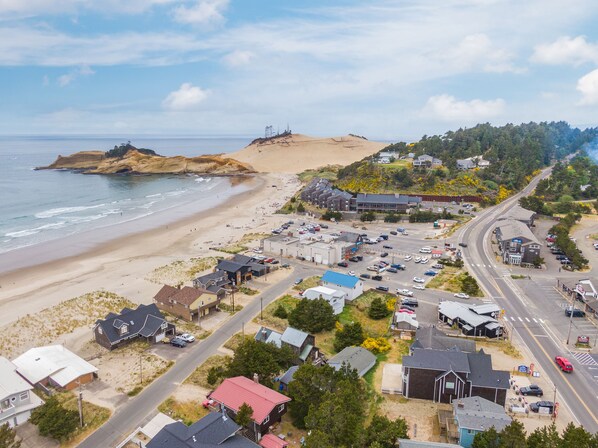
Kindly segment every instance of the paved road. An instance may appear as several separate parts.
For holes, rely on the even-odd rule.
[[[128,435],[139,426],[145,424],[153,415],[156,408],[174,392],[175,388],[179,385],[201,364],[209,357],[215,354],[220,346],[226,342],[232,335],[240,331],[242,327],[242,323],[251,321],[260,311],[260,296],[264,307],[284,293],[292,284],[296,276],[292,276],[274,285],[233,316],[207,338],[193,345],[191,349],[184,356],[180,358],[170,370],[142,391],[137,397],[133,398],[117,410],[109,420],[79,445],[80,448],[102,448],[115,446]],[[307,267],[300,267],[296,270],[297,276],[307,277],[319,273],[315,269]]]
[[[551,380],[557,389],[559,402],[570,409],[577,422],[592,432],[598,432],[598,393],[595,382],[589,372],[581,367],[579,360],[570,359],[576,370],[571,374],[563,374],[554,363],[554,356],[566,353],[566,348],[563,342],[557,338],[551,330],[551,321],[544,321],[540,316],[544,304],[536,300],[532,301],[517,287],[504,266],[497,262],[489,246],[489,241],[496,219],[517,204],[519,197],[530,194],[540,178],[545,177],[551,172],[548,168],[519,194],[499,205],[485,211],[458,233],[459,241],[467,242],[469,247],[464,250],[464,257],[469,269],[475,276],[487,292],[506,312],[506,316],[517,316],[517,322],[510,321],[508,327],[522,339],[539,364],[539,370]]]

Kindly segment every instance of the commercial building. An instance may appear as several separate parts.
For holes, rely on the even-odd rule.
[[[329,209],[335,211],[348,211],[350,210],[352,195],[348,193],[333,187],[331,182],[327,179],[319,178],[314,178],[303,190],[300,195],[300,198],[305,201],[324,209]]]
[[[533,264],[540,255],[540,251],[542,244],[531,231],[528,226],[519,220],[512,219],[498,220],[495,230],[496,237],[502,256],[504,263],[516,265],[520,265],[523,263]]]
[[[404,213],[410,208],[419,205],[422,201],[421,197],[411,196],[399,194],[368,194],[358,193],[355,199],[355,206],[352,208],[359,213],[370,211],[385,213],[392,212],[399,212]]]
[[[524,208],[519,205],[516,205],[505,214],[500,217],[498,221],[505,220],[513,220],[518,221],[524,224],[528,227],[532,227],[534,224],[534,220],[537,215],[534,211],[528,210]]]
[[[318,234],[317,236],[307,235],[294,236],[284,235],[276,235],[263,240],[263,249],[265,253],[279,257],[289,257],[307,260],[320,264],[333,265],[354,255],[358,252],[362,244],[361,238],[359,235],[351,233],[343,233],[339,238]]]
[[[493,304],[475,305],[466,305],[459,302],[449,301],[441,301],[438,306],[438,319],[450,326],[457,325],[461,330],[463,334],[470,336],[485,336],[489,338],[500,337],[503,333],[503,327],[496,318],[499,316],[500,310],[498,306]]]

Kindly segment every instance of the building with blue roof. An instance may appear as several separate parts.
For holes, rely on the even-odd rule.
[[[360,296],[363,292],[363,281],[357,277],[344,274],[329,270],[322,276],[322,286],[328,287],[334,289],[343,291],[347,293],[346,301],[351,301]]]

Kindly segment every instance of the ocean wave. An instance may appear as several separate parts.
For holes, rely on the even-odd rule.
[[[42,212],[37,213],[34,215],[36,218],[45,219],[50,218],[61,215],[66,214],[74,213],[91,209],[99,208],[104,206],[107,204],[98,204],[100,205],[88,206],[84,206],[66,207],[50,209]]]
[[[202,177],[197,177],[195,180],[195,182],[202,182],[206,180],[207,179],[205,179]]]
[[[111,209],[107,211],[99,214],[94,215],[82,216],[73,216],[65,217],[70,224],[76,224],[94,221],[108,216],[114,214],[122,213],[121,209]]]
[[[48,224],[34,228],[21,230],[22,231],[9,232],[4,235],[6,237],[15,238],[19,238],[28,236],[33,235],[39,233],[44,230],[56,229],[63,228],[68,223],[65,221],[60,221],[60,222]]]
[[[158,197],[162,196],[162,193],[158,193],[156,194],[146,195],[145,198],[149,198]]]
[[[189,190],[184,189],[184,190],[171,191],[171,192],[166,193],[166,196],[173,197],[179,196],[184,194]]]

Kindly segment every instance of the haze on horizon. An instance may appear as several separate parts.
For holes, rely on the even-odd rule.
[[[268,124],[312,135],[338,135],[353,133],[384,140],[419,137],[487,121],[498,125],[510,122],[565,120],[578,127],[597,126],[598,107],[598,4],[590,0],[445,0],[373,0],[367,3],[354,0],[319,1],[229,0],[0,0],[0,134],[215,135],[259,135]]]

